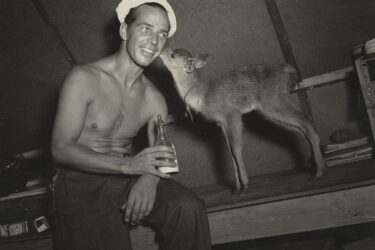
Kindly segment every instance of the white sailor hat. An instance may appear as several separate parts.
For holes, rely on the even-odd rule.
[[[118,19],[119,19],[120,23],[123,23],[130,10],[131,9],[139,6],[146,3],[155,3],[159,4],[165,8],[166,9],[170,25],[170,29],[167,37],[171,37],[176,31],[177,27],[177,23],[175,14],[170,4],[165,0],[151,0],[153,1],[147,0],[122,0],[118,5],[116,9]]]

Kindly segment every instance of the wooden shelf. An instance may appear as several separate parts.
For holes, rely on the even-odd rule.
[[[243,196],[233,195],[231,189],[223,185],[213,185],[201,187],[194,190],[206,201],[212,240],[212,244],[216,244],[269,237],[324,229],[370,222],[375,222],[375,164],[374,160],[366,160],[366,161],[351,163],[330,168],[324,176],[319,179],[314,179],[308,174],[300,170],[289,171],[250,178],[249,193]],[[156,234],[149,228],[141,226],[131,231],[133,249],[137,250],[158,249],[154,239]]]
[[[233,195],[231,189],[223,185],[218,184],[200,187],[195,189],[199,196],[206,200],[207,210],[210,212],[222,210],[229,208],[253,205],[280,200],[300,197],[352,188],[375,184],[375,164],[374,160],[366,160],[360,162],[350,163],[329,168],[323,177],[317,179],[313,178],[310,174],[302,170],[291,170],[250,178],[249,183],[249,191],[247,195]]]

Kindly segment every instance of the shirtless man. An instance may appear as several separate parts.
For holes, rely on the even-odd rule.
[[[164,146],[154,146],[156,117],[159,113],[166,121],[168,113],[166,103],[162,95],[143,74],[143,70],[160,54],[167,40],[176,31],[176,22],[174,13],[170,5],[164,0],[149,1],[141,0],[123,0],[116,9],[121,24],[119,33],[123,41],[119,51],[115,54],[95,62],[74,67],[66,78],[61,91],[52,139],[52,155],[58,166],[58,171],[54,189],[54,198],[57,222],[57,245],[63,249],[72,250],[99,249],[104,250],[131,249],[129,233],[129,226],[142,222],[150,224],[157,229],[161,237],[162,249],[189,250],[210,249],[210,242],[207,218],[203,202],[191,191],[170,179],[168,174],[161,173],[156,168],[161,166],[174,167],[175,154],[172,148]],[[133,139],[143,126],[147,126],[149,146],[137,154],[132,150]],[[157,160],[158,158],[167,158],[172,161]]]

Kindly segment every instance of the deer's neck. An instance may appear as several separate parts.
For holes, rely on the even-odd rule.
[[[206,91],[205,84],[203,83],[195,77],[193,77],[197,79],[193,79],[189,78],[174,78],[175,84],[177,91],[184,102],[192,108],[198,111],[200,110],[204,102],[204,99]]]

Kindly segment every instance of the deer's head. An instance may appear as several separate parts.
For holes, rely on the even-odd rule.
[[[171,72],[172,76],[179,78],[184,76],[190,75],[195,72],[196,69],[204,67],[207,61],[209,54],[195,55],[185,49],[177,49],[173,50],[169,48],[167,48],[159,55],[164,64],[168,69]]]

